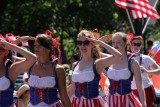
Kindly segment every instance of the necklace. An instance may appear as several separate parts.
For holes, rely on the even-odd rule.
[[[50,61],[45,63],[41,63],[39,60],[38,63],[40,66],[46,66],[50,64]]]
[[[44,63],[40,63],[38,60],[38,65],[39,65],[43,72],[47,71],[45,66],[47,66],[52,63],[48,62]]]

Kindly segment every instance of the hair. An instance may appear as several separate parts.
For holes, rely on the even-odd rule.
[[[133,43],[133,40],[137,39],[140,40],[141,44],[142,42],[142,36],[134,36],[132,40]]]
[[[122,39],[126,45],[125,50],[127,55],[127,51],[131,51],[127,49],[131,48],[130,47],[130,41],[129,41],[126,33],[121,32],[117,32],[113,35],[115,36],[118,35],[122,37]]]
[[[54,50],[54,46],[52,41],[52,37],[46,34],[38,34],[36,37],[38,43],[44,47],[50,50],[50,52],[49,56],[51,56],[54,52],[55,48]]]
[[[95,38],[93,33],[91,31],[85,30],[81,30],[77,37],[80,38],[78,37],[84,36],[90,38]],[[94,46],[91,51],[92,51],[93,55],[93,58],[97,59],[100,58],[100,48],[98,46]]]

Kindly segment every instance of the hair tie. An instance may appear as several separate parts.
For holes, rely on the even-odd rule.
[[[99,32],[97,28],[94,28],[96,29],[92,30],[92,32],[94,36],[96,39],[100,38],[100,36]]]
[[[16,44],[15,39],[16,41],[16,36],[13,36],[15,35],[11,33],[7,33],[5,36],[6,40],[13,44]]]
[[[0,38],[4,39],[3,35],[1,34],[0,33]]]
[[[48,29],[45,31],[45,35],[46,34],[52,37],[53,36],[53,32]]]
[[[49,35],[50,37],[51,35],[52,41],[54,48],[56,48],[58,52],[58,64],[61,64],[61,51],[58,45],[58,40],[59,42],[58,38],[52,38],[53,34],[53,32],[48,29],[45,31],[45,34]],[[52,60],[54,60],[56,58],[55,55],[52,55]]]

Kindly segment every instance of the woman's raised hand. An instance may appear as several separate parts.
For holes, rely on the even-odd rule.
[[[112,38],[112,34],[108,34],[110,35],[105,35],[98,39],[106,43],[110,42]]]
[[[7,50],[11,50],[12,48],[11,43],[8,42],[2,39],[0,39],[0,47]]]
[[[16,40],[17,45],[18,44],[21,42],[26,42],[30,40],[35,40],[35,37],[29,36],[23,36],[19,38]]]

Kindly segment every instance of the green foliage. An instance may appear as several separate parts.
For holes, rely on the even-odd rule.
[[[131,30],[126,13],[123,9],[120,9],[115,6],[114,1],[110,0],[39,0],[35,1],[31,0],[1,0],[0,4],[5,4],[0,7],[2,11],[0,11],[0,32],[4,35],[9,32],[11,32],[15,34],[16,35],[22,35],[20,36],[27,35],[35,36],[39,33],[44,33],[45,29],[49,29],[54,32],[54,37],[56,37],[60,38],[60,46],[63,53],[66,53],[69,62],[73,54],[73,51],[75,47],[75,42],[78,32],[85,28],[89,30],[93,30],[94,28],[98,28],[100,32],[101,35],[103,35],[119,31],[131,32]],[[147,30],[155,35],[158,35],[158,38],[160,38],[160,32],[159,34],[160,29],[159,24],[160,22],[158,22],[156,27],[149,27]]]

